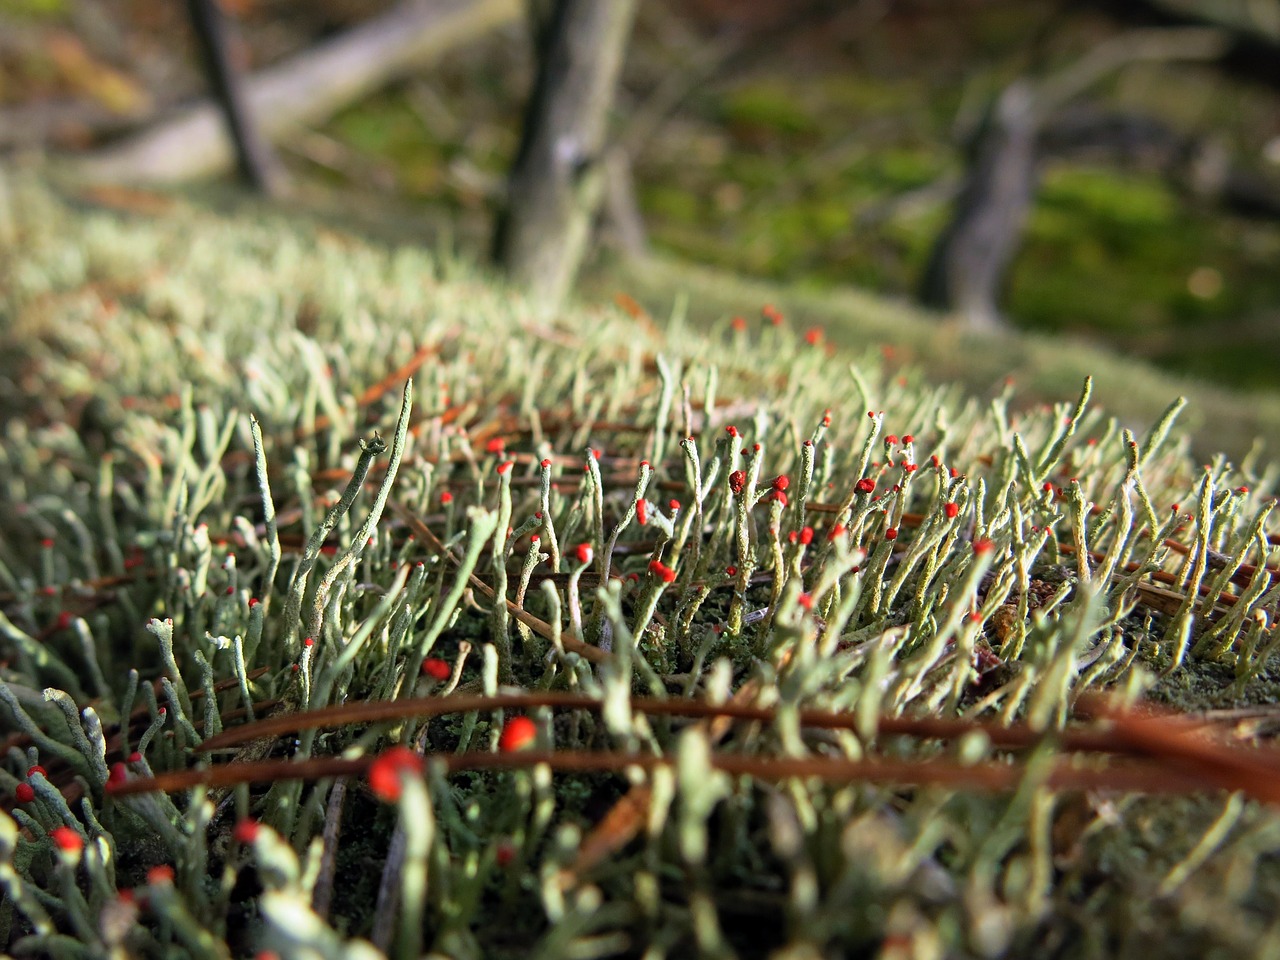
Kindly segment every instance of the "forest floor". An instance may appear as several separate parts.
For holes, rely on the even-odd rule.
[[[631,159],[637,204],[653,251],[671,258],[809,290],[861,289],[909,300],[961,174],[963,141],[988,99],[1036,58],[1053,68],[1070,62],[1106,33],[1107,25],[1084,12],[1056,16],[1051,3],[963,3],[944,5],[729,3],[644,4],[629,54],[619,99],[617,135]],[[1280,224],[1228,215],[1178,191],[1153,170],[1085,160],[1049,164],[1007,292],[1006,308],[1014,328],[1111,346],[1170,370],[1212,379],[1235,389],[1272,391],[1280,344]],[[281,145],[286,161],[305,192],[326,188],[403,225],[406,231],[481,253],[514,147],[532,68],[523,23],[514,23]],[[94,19],[77,0],[0,0],[0,17],[22,8],[45,12],[23,19],[29,40],[21,56],[0,50],[0,104],[82,92],[112,99],[123,109],[150,101],[155,108],[202,90],[178,7],[111,0]],[[1232,156],[1273,175],[1280,114],[1275,96],[1195,67],[1134,64],[1098,88],[1092,101],[1103,108],[1159,117],[1181,132],[1212,131]],[[271,63],[390,5],[331,0],[301,6],[275,0],[235,0],[250,64]],[[72,128],[63,143],[84,148],[93,142]]]
[[[868,295],[799,292],[656,264],[626,286],[655,307],[575,304],[551,318],[460,257],[366,239],[311,218],[178,196],[50,191],[31,173],[5,173],[0,236],[0,502],[0,682],[7,747],[0,769],[0,948],[19,956],[238,958],[259,950],[331,958],[411,957],[773,956],[980,957],[1271,957],[1280,947],[1274,904],[1280,885],[1273,568],[1275,465],[1260,457],[1200,459],[1219,434],[1175,416],[1136,418],[1113,364],[1068,393],[1070,351],[1027,348],[1051,407],[1024,381],[979,396],[901,365],[882,335],[980,361],[960,337],[945,351],[927,318]],[[513,710],[534,734],[533,753],[510,746]]]

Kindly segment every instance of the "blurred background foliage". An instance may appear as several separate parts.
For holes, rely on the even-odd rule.
[[[1030,0],[791,2],[787,0],[644,0],[631,43],[616,107],[616,136],[629,157],[637,206],[653,251],[819,291],[853,284],[893,297],[913,297],[964,170],[964,145],[990,101],[1020,75],[1068,66],[1119,29],[1093,5]],[[1280,338],[1280,220],[1240,215],[1180,187],[1154,166],[1087,155],[1048,159],[1002,304],[1013,327],[1092,339],[1172,369],[1247,389],[1275,389]],[[514,150],[533,68],[525,23],[516,20],[409,80],[387,88],[281,145],[282,156],[307,190],[332,190],[352,205],[423,223],[423,232],[481,255]],[[0,0],[0,114],[88,99],[98,111],[52,130],[50,146],[86,150],[204,89],[180,4],[133,0]],[[1280,86],[1251,82],[1205,64],[1133,62],[1088,92],[1093,107],[1152,118],[1185,136],[1209,139],[1237,164],[1274,183],[1280,179]],[[223,0],[241,33],[240,59],[248,69],[274,62],[393,6],[385,0]],[[1232,5],[1202,1],[1220,15]]]

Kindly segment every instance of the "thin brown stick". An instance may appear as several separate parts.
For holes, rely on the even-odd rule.
[[[377,382],[365,389],[357,399],[356,403],[358,408],[364,408],[370,406],[394,389],[398,389],[432,356],[438,352],[438,346],[431,344],[424,344],[418,348],[409,360]],[[301,439],[326,429],[331,425],[331,419],[326,415],[319,415],[310,429],[297,431],[296,438]]]
[[[857,760],[823,757],[757,757],[719,752],[709,757],[710,768],[730,774],[771,781],[795,778],[815,778],[830,783],[874,782],[1003,792],[1015,788],[1026,778],[1028,768],[999,763],[964,765],[951,761]],[[349,759],[339,758],[242,763],[180,771],[109,785],[108,792],[114,796],[160,791],[169,792],[198,786],[225,787],[248,783],[270,783],[285,779],[364,775],[376,759],[375,755]],[[1188,793],[1211,789],[1250,789],[1244,784],[1206,782],[1196,775],[1148,763],[1098,768],[1083,767],[1061,760],[1047,769],[1041,782],[1052,789],[1129,791],[1147,793]],[[534,752],[492,753],[477,751],[460,754],[434,754],[428,759],[448,773],[470,770],[519,770],[544,765],[558,772],[620,772],[636,768],[647,770],[674,765],[671,759],[646,755],[603,752]]]
[[[456,567],[459,561],[420,518],[410,509],[396,500],[390,500],[388,505],[432,551]],[[549,624],[528,613],[521,607],[503,596],[502,601],[506,604],[509,614],[545,639],[551,640],[554,634]],[[561,642],[565,649],[596,663],[608,661],[611,655],[605,651],[562,633]],[[473,573],[469,578],[470,585],[488,599],[497,602],[495,591]]]
[[[1204,735],[1202,723],[1165,713],[1141,715],[1130,712],[1117,713],[1108,709],[1104,702],[1098,714],[1113,720],[1111,735],[1120,751],[1142,754],[1164,764],[1166,768],[1204,777],[1220,785],[1246,790],[1251,796],[1274,803],[1280,802],[1280,754],[1270,749],[1245,749],[1233,748]]]
[[[532,693],[501,693],[493,696],[461,695],[390,701],[345,703],[309,711],[283,714],[223,732],[204,741],[197,749],[204,751],[220,750],[264,737],[293,734],[306,729],[341,726],[353,723],[371,723],[410,718],[427,718],[454,713],[515,708],[544,707],[601,710],[604,701],[587,695],[549,691]],[[994,745],[1006,748],[1027,748],[1040,744],[1050,735],[1022,726],[1007,727],[980,721],[937,718],[881,717],[877,724],[880,735],[903,735],[926,739],[951,740],[978,730],[986,734]],[[697,717],[719,717],[758,722],[773,722],[777,710],[744,703],[711,704],[696,700],[632,697],[631,709],[650,715]],[[1071,730],[1055,734],[1063,749],[1090,752],[1116,752],[1116,742],[1109,732]],[[799,712],[800,724],[813,728],[858,730],[859,721],[854,713],[806,709]]]

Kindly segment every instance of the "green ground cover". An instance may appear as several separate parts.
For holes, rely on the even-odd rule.
[[[1268,738],[1275,690],[1271,553],[1276,468],[1256,451],[1214,455],[1226,423],[1186,431],[1209,403],[1269,429],[1240,396],[1194,395],[1185,421],[1149,401],[1169,381],[1106,357],[1034,340],[972,341],[944,334],[908,309],[861,295],[787,291],[657,264],[626,275],[629,313],[597,296],[548,318],[460,258],[366,239],[322,222],[156,197],[61,194],[14,173],[1,203],[0,722],[7,734],[0,772],[0,943],[15,956],[379,956],[889,956],[1269,956],[1279,951],[1280,824]],[[1193,735],[1166,720],[1098,717],[1097,693],[1194,710],[1217,735]],[[250,721],[346,705],[344,722],[306,731],[291,727],[205,754]],[[535,754],[516,750],[514,715],[532,718]],[[130,789],[170,773],[200,780],[162,792]],[[1096,397],[1086,402],[1078,367],[1097,359]],[[735,723],[699,715],[733,698]],[[396,742],[424,750],[430,763],[387,751]],[[997,369],[1020,357],[1011,387]]]

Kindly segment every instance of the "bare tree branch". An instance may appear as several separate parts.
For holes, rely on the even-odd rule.
[[[339,109],[448,51],[519,17],[521,0],[406,0],[391,11],[317,47],[247,78],[247,99],[266,136],[276,138],[302,125],[320,122]],[[213,102],[206,100],[120,144],[103,150],[77,163],[78,171],[92,179],[178,181],[216,174],[230,169],[234,161],[232,146]]]

